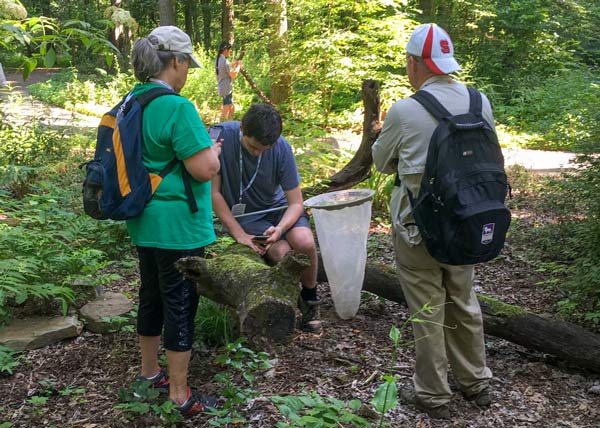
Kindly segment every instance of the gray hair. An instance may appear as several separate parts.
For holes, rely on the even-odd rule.
[[[174,56],[180,64],[191,59],[189,55],[181,52],[166,51],[157,49],[157,39],[154,44],[152,39],[156,36],[151,36],[142,38],[136,41],[133,47],[131,62],[135,77],[141,82],[146,82],[151,78],[158,76],[167,66]]]

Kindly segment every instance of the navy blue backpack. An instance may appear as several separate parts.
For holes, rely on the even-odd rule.
[[[167,88],[155,88],[137,96],[129,94],[116,106],[103,116],[99,125],[94,159],[80,166],[85,167],[86,173],[82,191],[84,211],[93,218],[101,220],[105,219],[122,220],[133,218],[140,214],[162,180],[180,161],[174,158],[159,174],[150,173],[142,162],[142,119],[144,107],[157,97],[178,94]],[[197,208],[189,180],[189,174],[182,164],[182,173],[188,199],[192,212],[196,212]]]

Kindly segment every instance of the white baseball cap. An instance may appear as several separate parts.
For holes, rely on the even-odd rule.
[[[192,45],[190,37],[180,29],[174,26],[161,26],[156,28],[149,34],[148,39],[155,48],[160,51],[168,51],[188,54],[190,58],[190,67],[195,68],[201,68],[201,66],[197,59],[193,56]]]
[[[413,32],[406,46],[406,52],[410,55],[421,57],[426,65],[433,73],[442,75],[462,70],[454,57],[454,49],[453,44],[449,36],[444,29],[434,24],[424,24],[417,27]]]

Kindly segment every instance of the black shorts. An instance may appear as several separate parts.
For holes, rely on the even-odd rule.
[[[199,298],[194,283],[184,278],[183,274],[176,269],[175,262],[181,258],[191,256],[204,257],[204,248],[188,250],[171,250],[137,246],[141,283],[139,294],[139,305],[137,321],[137,333],[142,336],[159,336],[164,333],[164,348],[171,351],[182,352],[191,350],[194,337],[194,324]]]

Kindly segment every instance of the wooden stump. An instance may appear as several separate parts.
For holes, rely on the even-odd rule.
[[[296,311],[300,288],[299,284],[301,273],[310,263],[307,256],[291,252],[279,263],[272,267],[267,266],[257,254],[247,247],[235,243],[221,256],[210,259],[195,257],[184,258],[177,262],[177,268],[188,278],[195,281],[198,293],[218,303],[231,307],[236,315],[240,334],[252,342],[265,339],[277,342],[285,342],[291,339],[296,325]]]

